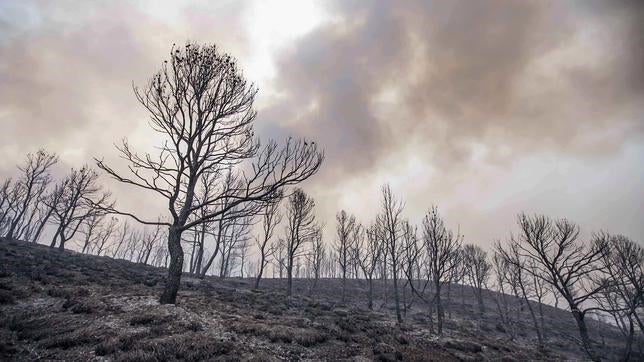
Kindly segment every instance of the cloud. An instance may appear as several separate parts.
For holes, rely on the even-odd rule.
[[[583,166],[608,158],[623,170],[624,146],[641,143],[644,128],[644,76],[642,63],[643,6],[635,2],[581,2],[571,3],[493,0],[482,2],[461,1],[443,2],[336,2],[332,10],[333,20],[304,37],[278,55],[278,73],[274,87],[280,96],[272,105],[260,110],[259,120],[265,121],[264,133],[270,135],[293,133],[315,137],[327,152],[327,162],[313,183],[325,219],[330,219],[339,208],[350,208],[366,219],[374,216],[379,182],[395,181],[401,194],[410,199],[408,206],[410,216],[420,214],[434,201],[446,206],[452,215],[463,215],[462,223],[473,225],[473,235],[489,238],[499,232],[500,226],[481,228],[471,208],[480,202],[497,203],[499,208],[488,213],[514,214],[522,210],[541,210],[530,196],[504,204],[501,189],[490,195],[472,195],[473,190],[484,192],[476,183],[497,183],[511,189],[518,188],[505,182],[512,173],[532,164],[536,175],[546,177],[548,166],[538,158],[550,159],[552,154]],[[578,180],[576,170],[559,178],[561,185]],[[613,210],[619,215],[643,212],[630,203],[627,210]],[[556,205],[556,193],[551,189],[544,198]],[[629,229],[642,236],[644,230],[631,222]],[[469,205],[460,201],[460,194],[470,194]],[[596,185],[592,192],[602,192],[609,184]],[[551,179],[535,188],[551,185],[557,181]],[[578,193],[570,200],[578,201],[586,197]],[[592,226],[593,217],[581,220]],[[512,218],[504,220],[506,230]]]

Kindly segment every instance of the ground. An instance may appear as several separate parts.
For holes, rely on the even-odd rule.
[[[498,322],[490,292],[486,294],[487,312],[480,318],[470,288],[455,285],[452,289],[452,318],[446,322],[445,333],[440,337],[429,333],[425,309],[417,302],[408,310],[403,324],[396,325],[390,298],[377,300],[375,311],[366,309],[366,282],[350,280],[347,301],[340,301],[340,280],[320,279],[316,293],[310,291],[310,280],[295,280],[295,297],[288,298],[284,295],[285,281],[277,279],[266,279],[261,290],[252,290],[253,280],[183,277],[177,305],[159,305],[158,300],[165,274],[165,270],[120,260],[85,255],[18,241],[0,240],[0,360],[91,360],[112,361],[225,360],[271,361],[275,360],[424,361],[491,360],[511,361],[534,360],[582,360],[586,357],[578,346],[572,317],[564,310],[546,307],[549,340],[545,351],[537,352],[528,318],[513,340]],[[591,324],[595,340],[603,346],[601,352],[606,359],[618,359],[621,344],[619,332],[611,325]],[[383,296],[384,285],[380,284],[376,295]]]

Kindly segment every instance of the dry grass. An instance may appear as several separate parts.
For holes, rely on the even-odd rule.
[[[344,304],[338,299],[338,280],[320,280],[318,293],[310,296],[307,281],[295,280],[296,297],[288,298],[282,293],[284,281],[266,279],[260,291],[252,290],[252,280],[233,280],[185,278],[177,306],[158,305],[157,300],[164,275],[164,270],[113,259],[81,255],[26,243],[0,240],[0,360],[110,360],[119,361],[232,360],[264,361],[281,360],[341,360],[346,358],[388,361],[400,360],[413,361],[564,359],[584,358],[583,352],[572,344],[570,335],[574,335],[574,325],[567,312],[548,308],[548,318],[551,338],[546,355],[536,352],[529,322],[520,327],[524,335],[510,342],[508,333],[500,325],[489,300],[489,312],[482,318],[478,317],[473,299],[468,290],[457,287],[453,290],[453,318],[447,322],[445,336],[439,339],[428,332],[426,312],[420,302],[408,311],[404,325],[396,326],[392,313],[391,294],[384,305],[384,284],[377,284],[376,312],[365,309],[366,285],[351,280],[349,298]],[[604,325],[604,354],[609,357],[618,355],[619,336]]]

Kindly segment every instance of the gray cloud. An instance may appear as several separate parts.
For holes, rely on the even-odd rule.
[[[482,143],[492,151],[500,146],[521,151],[558,148],[565,152],[589,153],[617,149],[628,139],[642,136],[644,121],[641,114],[644,76],[642,68],[642,7],[632,3],[619,3],[609,6],[602,3],[569,4],[538,2],[487,1],[483,2],[457,1],[453,2],[407,2],[403,4],[381,2],[336,4],[341,19],[315,31],[281,55],[279,84],[289,97],[261,115],[268,120],[283,118],[295,120],[288,131],[306,130],[321,138],[329,151],[333,169],[338,168],[354,172],[372,167],[389,150],[419,137],[434,161],[449,165],[470,159],[469,143]],[[389,106],[392,117],[383,117],[374,106],[374,100],[389,89],[395,89],[400,95]],[[301,110],[312,104],[317,105],[308,115]]]

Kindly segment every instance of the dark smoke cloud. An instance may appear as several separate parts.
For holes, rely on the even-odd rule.
[[[595,152],[615,151],[629,139],[641,137],[644,126],[642,112],[644,75],[642,49],[644,29],[641,6],[634,3],[567,3],[532,1],[495,1],[480,2],[462,1],[440,2],[347,2],[337,3],[334,13],[341,18],[307,36],[281,55],[278,87],[289,96],[284,101],[263,112],[262,117],[270,121],[280,118],[290,120],[284,128],[292,132],[306,131],[321,139],[329,153],[330,175],[368,170],[392,149],[414,141],[423,144],[418,151],[430,155],[433,162],[450,165],[472,159],[470,144],[481,143],[490,150],[490,157],[502,157],[501,149],[524,152],[554,148],[582,155]],[[384,116],[375,104],[379,94],[395,89],[395,101],[390,102],[391,116]]]

